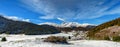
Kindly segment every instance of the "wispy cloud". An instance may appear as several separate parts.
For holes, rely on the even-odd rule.
[[[96,18],[107,15],[112,14],[120,13],[119,10],[120,12],[120,6],[118,6],[120,2],[118,1],[120,0],[22,0],[23,3],[27,5],[25,6],[32,10],[36,12],[45,14],[47,16],[40,16],[40,18],[45,19],[60,19],[60,18],[68,20],[76,20],[87,19],[91,19]],[[113,5],[115,7],[117,7],[112,9]],[[108,10],[109,10],[110,8],[110,11],[105,11]]]
[[[65,19],[60,18],[56,18],[59,20],[63,22],[66,22]]]
[[[55,17],[51,16],[41,16],[38,18],[45,19],[51,19]]]

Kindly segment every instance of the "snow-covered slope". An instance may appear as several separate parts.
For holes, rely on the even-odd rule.
[[[83,40],[71,41],[67,41],[71,44],[56,44],[44,42],[43,43],[42,39],[39,38],[44,38],[52,35],[0,35],[1,36],[6,36],[8,41],[6,42],[0,42],[0,46],[3,47],[120,47],[120,43],[118,42],[106,41],[100,40],[102,41],[96,40]]]
[[[81,24],[76,22],[66,22],[59,24],[48,22],[44,22],[46,23],[42,23],[38,25],[48,24],[46,25],[51,25],[57,27],[80,27],[78,26],[84,27],[91,26],[95,26],[97,25],[85,23]]]
[[[80,26],[80,24],[76,22],[64,22],[66,23],[62,23],[61,26],[64,27],[73,27],[76,26],[74,27]]]
[[[65,22],[67,23],[62,23],[61,26],[64,27],[75,27],[73,26],[77,27],[81,26],[82,27],[86,27],[90,25],[91,26],[96,26],[94,24],[90,24],[86,23],[81,24],[76,22]]]

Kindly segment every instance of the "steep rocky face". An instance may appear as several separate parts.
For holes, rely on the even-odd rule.
[[[0,17],[0,33],[14,34],[23,34],[34,35],[47,34],[59,33],[60,31],[55,28],[54,26],[46,25],[38,25],[31,23],[20,21],[15,21],[5,18],[1,16]]]

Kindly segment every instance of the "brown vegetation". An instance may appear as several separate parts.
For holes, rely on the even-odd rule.
[[[58,43],[68,43],[66,39],[67,38],[61,37],[51,36],[49,37],[44,40],[45,42]]]
[[[118,36],[120,33],[120,18],[117,18],[117,19],[104,23],[90,30],[87,34],[87,36],[91,39],[104,39],[106,37],[110,37],[111,38],[115,36]]]

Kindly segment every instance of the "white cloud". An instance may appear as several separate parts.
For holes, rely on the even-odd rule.
[[[49,22],[45,22],[43,23],[39,23],[39,25],[47,24],[50,25],[58,25],[55,23]]]
[[[5,18],[10,19],[16,21],[21,21],[30,22],[30,19],[25,19],[15,16],[4,16]]]
[[[22,21],[30,22],[30,19],[22,19]]]
[[[19,20],[19,18],[15,16],[3,16],[6,18],[14,20]]]

